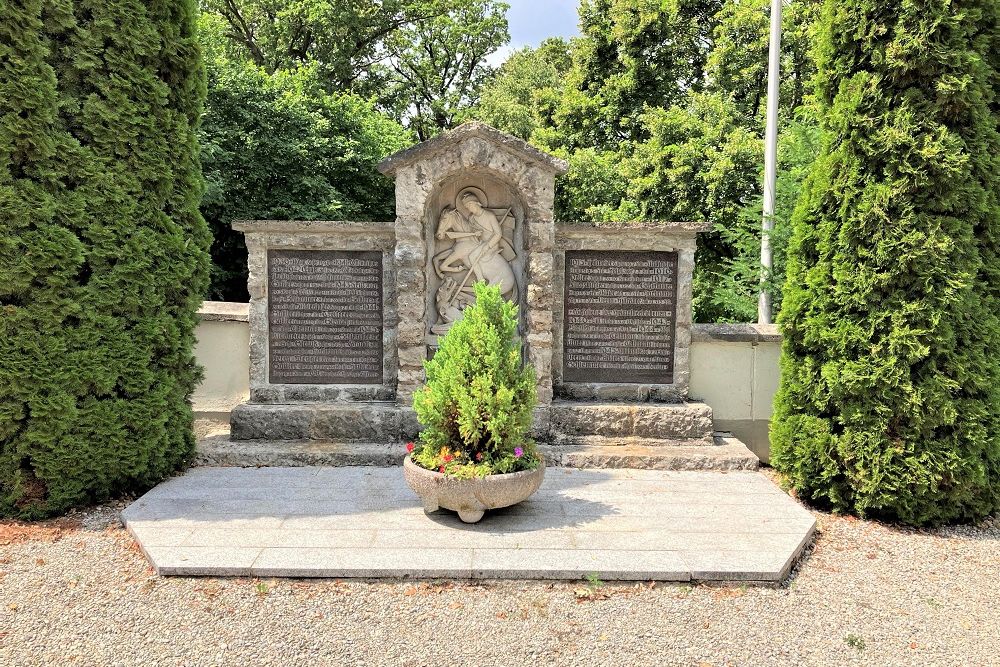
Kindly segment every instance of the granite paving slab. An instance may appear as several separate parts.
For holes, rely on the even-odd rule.
[[[604,580],[722,581],[777,583],[786,578],[816,529],[813,516],[760,473],[695,471],[548,469],[540,492],[513,508],[488,512],[480,524],[463,524],[452,511],[427,512],[405,484],[399,467],[195,468],[152,489],[122,512],[123,521],[160,575],[404,578],[579,579],[593,574]]]

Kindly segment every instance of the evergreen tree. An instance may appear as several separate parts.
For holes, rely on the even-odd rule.
[[[782,374],[772,429],[772,460],[804,498],[835,509],[919,524],[976,519],[1000,507],[1000,396],[997,233],[1000,222],[1000,138],[992,111],[996,74],[990,66],[997,29],[995,2],[979,0],[958,3],[929,0],[909,2],[826,0],[819,35],[818,90],[826,139],[794,216],[784,304],[779,321],[784,331]]]
[[[0,4],[0,219],[0,514],[39,517],[126,489],[151,485],[176,468],[193,451],[192,414],[188,399],[200,374],[192,354],[196,311],[207,284],[207,228],[197,209],[202,189],[195,134],[204,94],[204,81],[195,33],[196,0],[25,0]]]

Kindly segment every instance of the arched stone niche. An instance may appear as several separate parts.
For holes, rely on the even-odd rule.
[[[395,329],[398,370],[396,397],[399,404],[408,405],[424,380],[423,361],[427,358],[429,334],[437,319],[437,289],[441,281],[431,265],[437,246],[435,216],[443,212],[463,187],[477,187],[486,193],[487,208],[513,207],[516,212],[514,238],[516,277],[520,278],[517,288],[522,322],[522,335],[527,361],[535,367],[539,404],[548,404],[552,399],[553,249],[555,235],[553,213],[555,176],[566,171],[567,163],[482,123],[471,122],[387,158],[378,166],[381,172],[395,179],[396,207],[394,259],[398,321]]]
[[[426,285],[426,317],[427,343],[432,348],[436,347],[438,336],[443,335],[454,322],[460,319],[462,310],[474,300],[473,285],[480,280],[499,286],[504,296],[520,306],[521,320],[519,331],[523,335],[527,279],[525,235],[525,206],[517,188],[498,175],[481,169],[471,169],[453,175],[440,184],[428,199],[424,229],[427,248]]]

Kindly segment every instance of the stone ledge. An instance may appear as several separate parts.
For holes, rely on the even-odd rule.
[[[228,321],[249,322],[249,304],[237,302],[204,301],[198,309],[197,314],[201,321]]]
[[[547,433],[538,439],[566,444],[582,436],[625,437],[633,436],[643,438],[666,439],[709,439],[713,431],[713,410],[704,403],[631,403],[556,401],[548,408]]]
[[[354,466],[401,466],[406,453],[401,444],[358,443],[310,441],[233,441],[224,436],[204,438],[198,443],[194,460],[195,466],[245,467]]]
[[[247,233],[320,233],[341,234],[384,235],[393,236],[395,231],[393,222],[376,221],[372,222],[360,221],[317,221],[273,220],[239,220],[233,222],[231,226],[235,230]]]
[[[691,342],[749,342],[754,344],[768,342],[780,342],[782,338],[778,325],[773,325],[750,323],[738,323],[732,324],[723,323],[719,324],[693,324],[691,331]]]
[[[247,467],[352,466],[401,466],[406,453],[402,443],[381,443],[307,440],[289,441],[234,441],[224,434],[201,439],[198,443],[194,460],[195,466]],[[549,466],[583,469],[707,470],[756,470],[760,461],[740,440],[727,436],[716,436],[713,444],[629,445],[605,446],[557,445],[538,445]]]
[[[547,465],[586,469],[626,469],[692,471],[751,471],[759,468],[759,459],[741,442],[733,438],[715,438],[715,445],[658,447],[636,446],[601,446],[597,447],[543,446],[539,448],[546,460]]]
[[[644,221],[610,222],[564,221],[556,221],[556,236],[562,235],[614,233],[625,231],[641,230],[646,231],[661,231],[667,233],[694,233],[711,231],[714,223],[706,222],[674,221]]]

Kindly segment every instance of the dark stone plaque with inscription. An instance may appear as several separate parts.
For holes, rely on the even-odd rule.
[[[677,252],[567,251],[565,255],[566,265],[564,307],[563,377],[565,382],[669,384],[673,382],[673,356],[677,293]]]
[[[269,381],[273,384],[381,384],[383,380],[383,317],[382,252],[376,251],[268,250],[268,295]]]

